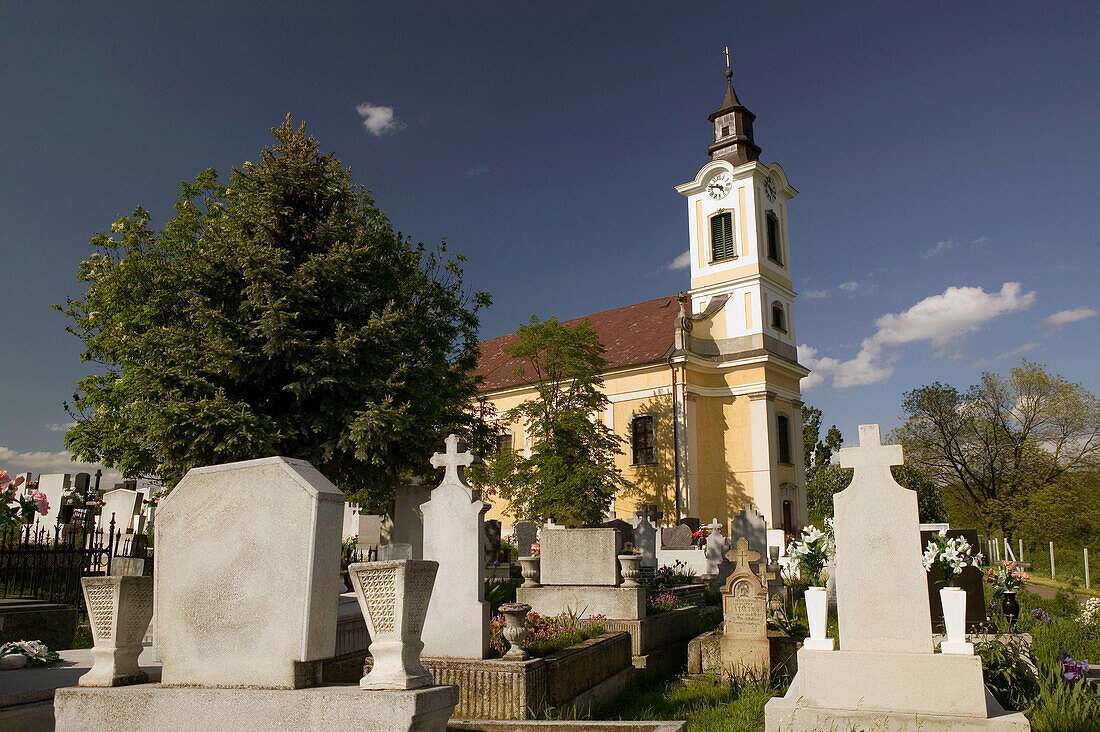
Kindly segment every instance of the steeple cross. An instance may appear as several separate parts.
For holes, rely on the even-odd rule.
[[[750,563],[760,561],[761,555],[758,551],[749,549],[747,538],[742,536],[738,539],[736,549],[728,552],[726,556],[730,560],[736,563],[735,571],[739,571],[743,570],[748,572],[753,573]]]
[[[725,58],[727,69],[728,70],[730,70],[730,59],[728,46],[726,46],[725,49]]]
[[[474,454],[467,452],[458,453],[458,446],[459,438],[453,433],[446,438],[446,453],[434,453],[431,459],[431,465],[437,468],[444,467],[446,472],[442,483],[455,482],[461,482],[458,472],[458,466],[468,467],[474,463]]]
[[[879,424],[859,426],[860,441],[858,447],[844,448],[839,451],[840,463],[842,467],[855,469],[857,476],[864,472],[870,476],[890,476],[890,466],[903,464],[903,451],[901,445],[881,445]]]

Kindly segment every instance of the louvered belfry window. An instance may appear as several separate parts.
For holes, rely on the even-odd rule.
[[[732,213],[726,212],[713,216],[711,220],[712,261],[717,261],[734,257],[735,253],[733,230],[733,220]]]

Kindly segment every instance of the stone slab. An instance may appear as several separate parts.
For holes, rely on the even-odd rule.
[[[460,730],[470,732],[526,732],[530,730],[545,730],[549,732],[687,732],[686,722],[677,721],[565,721],[555,720],[551,721],[533,720],[514,721],[504,720],[462,720],[452,720],[447,727],[451,730]]]
[[[544,585],[592,585],[615,586],[621,581],[617,556],[623,542],[619,533],[613,528],[547,528],[542,532],[541,543],[540,582]]]
[[[805,707],[815,708],[897,712],[962,717],[984,717],[986,713],[985,690],[980,657],[925,653],[874,653],[851,651],[817,651],[804,648],[798,652],[798,679],[800,683],[800,699]]]
[[[531,555],[531,546],[538,541],[538,527],[535,523],[528,521],[520,521],[514,525],[513,530],[516,540],[518,556],[525,557]]]
[[[610,619],[635,620],[645,617],[645,587],[630,588],[599,586],[544,586],[537,588],[517,588],[517,602],[529,604],[534,612],[544,615],[557,615],[568,612],[574,612],[583,616],[602,615]]]
[[[344,494],[306,461],[275,457],[194,469],[161,501],[156,520],[155,587],[157,646],[164,685],[289,688],[312,685],[306,665],[334,655],[338,598],[342,587],[339,575]]]
[[[927,713],[913,713],[836,709],[816,709],[805,706],[796,677],[785,696],[770,699],[765,706],[765,732],[817,732],[821,730],[889,730],[893,732],[974,732],[981,730],[1004,732],[1025,732],[1032,728],[1023,713],[1004,711],[992,696],[986,691],[986,710],[982,717],[965,717]]]
[[[374,732],[444,732],[459,696],[456,686],[436,686],[408,691],[364,691],[355,686],[329,686],[292,690],[187,688],[165,687],[158,684],[98,689],[67,688],[58,690],[55,699],[56,729],[61,732],[95,729],[159,732],[170,729],[180,732],[241,732],[247,730],[368,729]]]

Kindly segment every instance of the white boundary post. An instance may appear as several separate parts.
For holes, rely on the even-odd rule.
[[[1051,571],[1051,579],[1055,579],[1055,575],[1054,544],[1052,540],[1049,544],[1049,548]]]
[[[1019,557],[1019,561],[1024,562],[1024,555],[1022,537],[1018,541]]]
[[[1090,590],[1090,575],[1089,566],[1088,549],[1087,547],[1083,549],[1084,557],[1084,568],[1085,588]]]

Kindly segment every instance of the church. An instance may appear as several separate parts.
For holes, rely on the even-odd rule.
[[[690,290],[566,321],[571,326],[588,319],[605,349],[604,390],[610,401],[600,419],[625,442],[616,463],[635,488],[616,496],[613,507],[619,518],[629,517],[641,504],[657,504],[667,523],[688,517],[727,524],[743,507],[756,506],[770,528],[796,532],[806,522],[806,485],[802,441],[800,380],[810,372],[797,362],[787,204],[796,194],[779,163],[762,164],[752,128],[756,117],[738,100],[728,68],[725,93],[719,108],[708,116],[712,135],[707,162],[692,179],[675,187],[686,198],[690,267]],[[500,414],[535,394],[531,385],[513,375],[517,363],[503,351],[517,339],[514,334],[480,342],[480,395]],[[522,424],[502,424],[499,445],[522,450],[531,446]],[[487,517],[513,522],[498,505]]]

